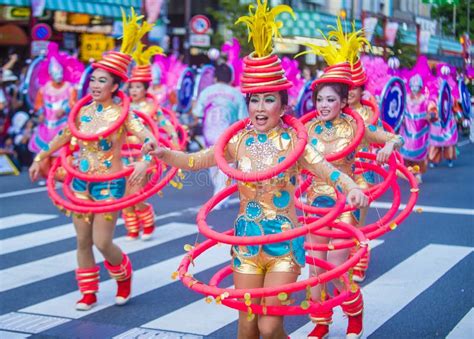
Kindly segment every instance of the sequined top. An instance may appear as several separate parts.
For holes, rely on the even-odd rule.
[[[327,155],[341,151],[349,145],[355,136],[357,128],[355,120],[342,112],[338,117],[331,121],[323,121],[318,119],[314,119],[307,124],[307,127],[310,145],[323,155]],[[374,143],[383,143],[392,142],[398,147],[402,145],[401,137],[385,131],[381,128],[374,125],[366,125],[363,142],[367,144]],[[311,203],[320,195],[326,195],[332,198],[336,197],[334,189],[320,178],[315,178],[308,190],[308,198]],[[332,162],[332,164],[353,179],[355,167],[354,163],[355,159],[355,151],[345,157]]]
[[[340,186],[346,193],[357,186],[349,177],[335,168],[329,163],[313,148],[307,145],[302,156],[297,163],[284,172],[270,179],[258,182],[239,182],[238,187],[240,199],[240,209],[234,226],[236,236],[253,236],[275,234],[289,230],[299,226],[295,209],[294,197],[297,186],[297,177],[302,169],[307,169],[323,180],[328,184]],[[279,163],[285,160],[294,149],[297,142],[297,136],[292,129],[280,125],[266,133],[260,133],[250,127],[240,132],[229,141],[226,151],[226,157],[229,162],[236,162],[239,170],[248,173],[270,169]],[[276,257],[290,255],[300,266],[304,266],[305,258],[303,246],[304,237],[299,237],[293,240],[264,245],[240,246],[233,246],[233,255],[239,257],[253,257],[263,251],[268,255]],[[163,161],[180,168],[197,170],[215,165],[214,151],[212,147],[207,150],[192,154],[169,151],[163,156]]]
[[[146,114],[152,118],[157,123],[158,127],[163,129],[170,137],[172,142],[176,145],[178,144],[177,133],[175,129],[169,120],[168,120],[160,109],[155,113],[154,108],[153,102],[144,99],[137,103],[131,101],[130,109],[131,111],[136,110]],[[135,142],[136,144],[136,140],[131,140]]]
[[[125,130],[136,136],[143,142],[149,138],[154,138],[152,134],[146,129],[138,117],[133,114],[128,114],[123,126],[106,138],[102,138],[97,141],[89,141],[79,140],[72,136],[71,132],[67,126],[52,140],[47,149],[40,156],[44,158],[70,141],[71,146],[79,145],[79,150],[76,161],[77,168],[84,173],[93,174],[104,174],[113,173],[121,170],[123,166],[121,159],[121,149],[125,139]],[[78,130],[85,134],[96,134],[106,130],[119,118],[122,113],[121,106],[112,103],[108,108],[94,102],[89,105],[82,107],[78,114],[76,122]]]

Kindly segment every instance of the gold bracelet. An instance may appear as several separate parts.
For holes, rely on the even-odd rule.
[[[37,154],[34,159],[34,162],[41,162],[43,160],[40,155],[41,154]]]

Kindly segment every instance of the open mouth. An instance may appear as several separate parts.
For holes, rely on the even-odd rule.
[[[255,120],[257,125],[265,125],[268,120],[268,117],[264,115],[256,115]]]
[[[101,91],[96,90],[92,90],[91,93],[91,95],[96,97],[101,95]]]

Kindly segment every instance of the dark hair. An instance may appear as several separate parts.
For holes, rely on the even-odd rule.
[[[230,83],[232,79],[232,71],[230,67],[226,64],[221,64],[215,67],[215,76],[218,82]]]
[[[288,101],[289,99],[287,90],[281,90],[277,93],[279,93],[281,100],[282,107],[288,105]],[[246,94],[246,102],[247,106],[249,105],[251,96],[253,95],[253,93],[250,93]]]
[[[112,94],[113,97],[117,95],[118,91],[119,91],[122,84],[122,78],[119,77],[119,76],[112,73],[110,73],[111,76],[113,81],[113,85],[117,84],[118,85],[117,90],[115,90]]]
[[[318,84],[315,88],[313,92],[312,100],[314,104],[316,103],[316,99],[318,94],[323,88],[328,87],[332,88],[338,95],[340,97],[341,101],[345,99],[347,100],[348,98],[349,86],[345,84],[341,83],[332,82],[330,83],[324,83]]]
[[[149,87],[149,82],[139,81],[133,81],[135,82],[143,84],[145,91],[147,91]]]

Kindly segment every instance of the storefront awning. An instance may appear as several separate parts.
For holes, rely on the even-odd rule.
[[[12,46],[10,45],[21,46],[28,45],[29,41],[28,37],[22,28],[16,25],[12,24],[8,24],[6,25],[0,26],[0,45],[6,46],[5,45]]]
[[[45,10],[58,10],[68,12],[102,16],[120,18],[121,16],[121,6],[127,13],[131,7],[134,7],[135,11],[140,12],[141,6],[141,0],[72,0],[68,1],[60,0],[45,0]],[[23,7],[31,7],[31,0],[0,0],[0,5],[5,5]]]

